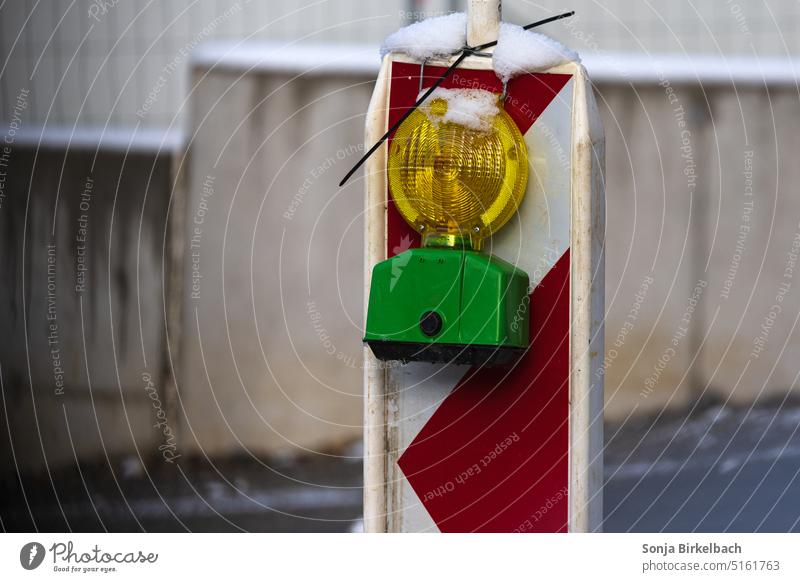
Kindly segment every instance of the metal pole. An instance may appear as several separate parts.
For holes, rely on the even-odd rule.
[[[475,46],[496,40],[498,35],[501,18],[502,5],[501,0],[468,0],[467,12],[468,16],[467,33],[467,44],[470,46]]]

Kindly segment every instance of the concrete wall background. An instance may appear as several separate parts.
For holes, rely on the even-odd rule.
[[[185,150],[174,153],[107,151],[44,149],[16,143],[2,209],[5,249],[1,260],[13,283],[2,288],[2,323],[10,339],[2,344],[4,407],[13,434],[16,463],[32,467],[70,462],[74,459],[131,453],[147,460],[172,449],[179,454],[297,455],[312,452],[324,454],[360,437],[361,428],[361,260],[363,199],[359,177],[340,190],[337,183],[362,152],[363,117],[372,88],[372,72],[334,72],[300,75],[199,64],[193,71],[192,117]],[[799,239],[800,203],[795,193],[800,171],[791,159],[800,139],[797,90],[790,86],[659,84],[605,82],[596,87],[607,138],[607,292],[606,415],[613,419],[665,409],[680,410],[703,399],[747,403],[763,398],[784,398],[796,392],[798,290],[795,275]],[[47,333],[47,243],[56,243],[56,306],[67,391],[57,396]],[[81,295],[75,292],[79,206],[88,175],[94,178],[88,224],[90,290]],[[151,394],[157,394],[172,438],[164,435]],[[55,235],[51,235],[56,194],[59,198]],[[5,448],[7,468],[15,462]],[[28,321],[27,351],[23,313]],[[149,391],[144,373],[156,386]]]
[[[606,412],[609,419],[696,404],[701,400],[744,402],[794,393],[796,382],[792,354],[799,347],[793,319],[798,310],[797,291],[790,286],[782,301],[782,314],[772,325],[763,354],[750,356],[790,257],[800,209],[792,194],[797,170],[787,160],[797,141],[797,90],[784,86],[661,84],[604,82],[596,87],[607,135],[607,309]],[[196,206],[205,170],[215,161],[235,178],[216,204],[231,209],[244,233],[230,234],[225,253],[240,253],[239,264],[226,267],[225,286],[246,287],[251,267],[246,261],[255,240],[259,262],[252,265],[256,288],[270,289],[270,297],[295,298],[285,303],[285,323],[276,310],[277,328],[268,335],[276,357],[285,349],[287,327],[297,338],[307,338],[302,351],[289,354],[288,368],[303,363],[326,370],[339,386],[360,386],[360,370],[340,366],[338,359],[359,361],[360,306],[360,242],[352,237],[362,210],[359,179],[340,191],[336,184],[357,156],[338,161],[337,154],[357,148],[372,77],[301,77],[284,86],[282,76],[256,71],[241,78],[232,70],[212,71],[197,69],[199,101],[195,116],[190,198]],[[244,322],[232,341],[244,341],[238,370],[255,369],[254,378],[264,377],[264,357],[253,347],[252,296],[240,288],[241,301],[228,299],[228,318]],[[314,331],[303,299],[319,302],[327,297],[329,304],[318,310],[335,351],[329,355]],[[201,309],[207,329],[220,326],[225,318],[217,309]],[[327,241],[321,249],[304,233],[313,228],[326,230]],[[306,370],[296,369],[296,386],[316,386]],[[223,366],[216,369],[219,386],[236,372]],[[333,396],[326,387],[310,388],[319,400]],[[185,361],[191,369],[198,369],[196,352]],[[749,229],[743,242],[739,236],[743,224]],[[326,403],[325,410],[338,410],[337,405]],[[291,380],[270,379],[276,386]],[[304,144],[298,133],[312,140]]]
[[[156,400],[166,415],[169,365],[165,344],[165,277],[175,262],[163,243],[168,233],[167,210],[173,186],[171,156],[132,152],[128,154],[84,150],[33,149],[13,146],[0,217],[4,247],[0,257],[5,282],[0,288],[0,325],[4,333],[0,348],[2,367],[3,413],[0,417],[3,433],[12,435],[10,444],[0,449],[5,469],[55,466],[109,455],[132,454],[149,458],[165,440],[154,424],[158,423]],[[152,378],[153,390],[145,390],[147,377]]]
[[[798,182],[797,167],[787,159],[797,146],[798,112],[797,88],[790,87],[673,86],[675,102],[670,103],[666,87],[599,87],[607,136],[607,352],[612,349],[606,384],[607,415],[618,418],[633,412],[690,404],[703,397],[742,403],[770,397],[781,398],[796,391],[797,315],[800,306],[794,268],[800,212],[796,191]],[[771,325],[762,354],[754,352],[765,319],[777,302],[782,310]],[[693,288],[707,281],[693,311]],[[686,128],[679,126],[678,107],[686,111]],[[775,300],[782,283],[789,285],[781,300]]]
[[[198,2],[163,3],[138,15],[132,3],[119,3],[95,20],[89,0],[63,8],[6,3],[0,15],[0,49],[10,65],[0,74],[4,138],[18,112],[27,138],[13,144],[11,168],[0,199],[4,246],[0,259],[11,282],[0,289],[0,321],[9,338],[0,347],[6,423],[11,424],[19,464],[68,463],[76,456],[131,453],[157,456],[166,436],[153,427],[153,394],[158,395],[178,449],[186,453],[296,454],[305,450],[323,452],[359,437],[361,422],[361,182],[357,179],[341,190],[336,183],[361,153],[363,120],[374,77],[373,66],[302,74],[200,63],[186,73],[190,52],[212,38],[269,38],[283,41],[376,42],[407,20],[453,8],[445,1],[419,3],[422,13],[409,15],[404,1],[365,8],[348,1],[323,3],[319,9],[287,3]],[[606,411],[609,418],[682,407],[705,399],[748,403],[759,398],[783,398],[796,392],[798,290],[795,271],[800,215],[797,190],[798,94],[797,84],[759,79],[760,68],[748,82],[707,82],[693,68],[708,61],[692,56],[681,79],[628,83],[603,77],[596,87],[607,137],[607,313]],[[575,6],[580,16],[547,30],[583,53],[624,69],[626,62],[605,50],[718,53],[726,71],[735,53],[792,54],[798,39],[787,32],[799,16],[798,5],[769,2],[765,11],[729,3],[722,9],[679,2],[659,9],[619,1]],[[159,152],[157,138],[146,151],[127,151],[135,139],[96,151],[66,142],[36,150],[39,137],[86,126],[184,128],[187,148]],[[56,242],[56,307],[67,392],[56,396],[47,324],[47,243]],[[90,291],[74,292],[80,195],[90,174],[94,184],[88,230]],[[144,116],[136,115],[167,66],[172,66],[163,88]],[[528,21],[529,4],[506,2],[506,19]],[[154,392],[147,389],[143,373],[154,379]],[[560,3],[546,2],[543,8],[558,11]]]
[[[357,184],[341,191],[334,186],[362,150],[363,116],[373,83],[363,78],[316,76],[294,79],[290,76],[195,70],[196,87],[189,144],[187,238],[190,249],[182,298],[184,312],[182,373],[178,382],[188,428],[181,436],[186,447],[214,454],[242,448],[255,452],[298,454],[307,449],[322,451],[361,436],[361,326],[362,194]]]

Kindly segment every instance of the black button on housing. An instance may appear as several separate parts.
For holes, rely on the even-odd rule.
[[[419,325],[421,330],[426,336],[431,337],[435,336],[441,331],[443,324],[442,317],[437,313],[433,311],[429,311],[422,314]]]

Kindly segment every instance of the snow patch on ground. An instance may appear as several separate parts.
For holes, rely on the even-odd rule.
[[[390,52],[398,52],[406,54],[414,59],[423,60],[429,58],[447,56],[463,48],[466,42],[466,32],[467,22],[465,13],[454,13],[448,15],[431,18],[415,23],[400,29],[386,38],[380,49],[381,57]]]
[[[494,93],[479,89],[449,89],[438,87],[420,107],[433,124],[446,123],[452,123],[464,126],[474,130],[487,133],[491,131],[494,118],[499,114],[498,96]],[[436,105],[437,99],[446,102],[446,110],[442,115],[441,108]],[[418,97],[422,97],[423,91]]]
[[[498,42],[493,55],[493,67],[497,75],[506,82],[517,75],[527,72],[542,71],[570,61],[581,62],[578,54],[556,41],[544,35],[526,30],[519,26],[506,23],[501,23]]]

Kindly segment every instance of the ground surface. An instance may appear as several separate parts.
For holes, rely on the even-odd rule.
[[[177,466],[157,462],[146,470],[132,458],[115,460],[110,471],[107,463],[18,479],[5,477],[0,482],[0,525],[6,531],[239,531],[353,531],[359,529],[361,512],[361,462],[329,456],[266,461],[244,456],[221,461],[197,460]],[[787,406],[761,406],[752,410],[711,407],[693,415],[640,419],[606,427],[605,531],[800,531],[800,405]],[[358,446],[341,454],[358,457]]]
[[[606,531],[740,531],[800,531],[800,407],[795,406],[766,406],[750,409],[709,408],[694,416],[642,421],[606,427],[604,511]]]

